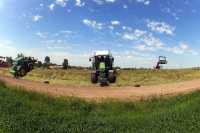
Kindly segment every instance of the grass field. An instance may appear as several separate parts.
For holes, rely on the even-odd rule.
[[[87,102],[79,99],[71,98],[52,98],[45,95],[20,90],[16,88],[8,88],[2,83],[0,83],[0,132],[3,133],[46,133],[54,132],[62,133],[63,132],[72,133],[135,133],[133,132],[142,133],[150,132],[155,133],[165,132],[182,133],[200,132],[200,92],[197,92],[183,96],[173,97],[169,99],[152,99],[147,101],[129,102],[107,101],[101,102],[103,103]]]
[[[118,75],[118,79],[116,84],[112,85],[115,86],[133,86],[137,84],[144,85],[153,85],[158,84],[173,83],[177,82],[190,80],[195,79],[200,79],[200,70],[190,69],[170,70],[162,70],[158,71],[154,70],[145,70],[140,69],[136,70],[121,70]],[[81,70],[71,69],[67,70],[55,69],[35,69],[27,75],[27,76],[23,78],[26,79],[43,82],[44,81],[48,80],[52,84],[59,84],[77,86],[92,86],[91,82],[90,81],[90,71],[88,70]],[[3,75],[9,75],[11,76],[8,71],[8,70],[4,69],[0,70],[0,74]]]

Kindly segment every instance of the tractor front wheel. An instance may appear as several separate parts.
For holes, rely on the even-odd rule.
[[[96,74],[97,73],[92,73],[91,76],[91,81],[94,85],[95,84],[98,82],[98,78]]]
[[[14,73],[14,78],[18,79],[19,78],[19,74],[17,73],[18,72]]]
[[[21,68],[19,72],[21,77],[25,76],[26,74],[26,72],[24,68]]]

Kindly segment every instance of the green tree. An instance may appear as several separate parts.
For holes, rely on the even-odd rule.
[[[68,69],[68,64],[69,66],[68,61],[68,59],[64,59],[62,66],[63,66],[63,69]]]
[[[50,62],[50,57],[48,56],[46,56],[44,62],[43,67],[45,68],[49,68]]]
[[[50,57],[48,56],[46,56],[44,61],[46,64],[50,64]]]
[[[37,62],[37,67],[40,67],[38,68],[42,67],[42,62],[40,61]]]

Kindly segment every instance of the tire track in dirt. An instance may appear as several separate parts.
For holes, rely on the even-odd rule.
[[[84,98],[90,100],[96,100],[105,99],[110,98],[108,99],[127,100],[131,100],[146,99],[152,97],[158,96],[158,97],[166,95],[169,96],[188,93],[193,91],[200,90],[200,79],[189,81],[160,85],[147,86],[137,87],[128,86],[124,87],[106,87],[88,86],[90,87],[82,86],[76,86],[78,87],[59,85],[51,85],[38,82],[20,79],[15,79],[11,77],[1,76],[0,75],[0,80],[4,81],[7,85],[12,86],[16,86],[21,87],[26,90],[31,91],[48,94],[54,96],[70,96]]]

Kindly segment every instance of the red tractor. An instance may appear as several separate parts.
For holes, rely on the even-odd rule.
[[[161,69],[161,65],[167,64],[168,62],[167,63],[167,58],[164,56],[159,56],[157,64],[155,68],[155,69],[160,70]]]
[[[0,56],[0,67],[9,67],[9,65],[6,60],[6,57],[4,57]]]

